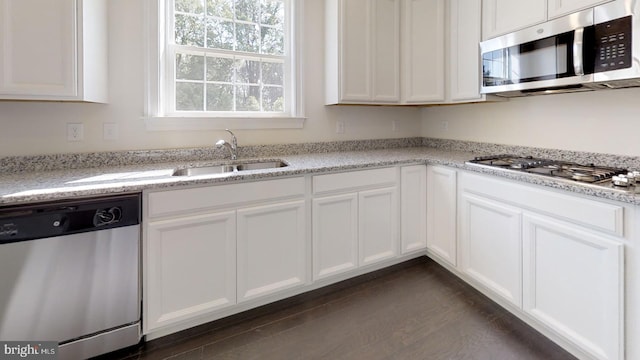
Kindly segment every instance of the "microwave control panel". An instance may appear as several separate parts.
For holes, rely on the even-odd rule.
[[[594,54],[595,58],[595,72],[601,72],[627,68],[631,67],[631,59],[632,21],[632,17],[628,16],[603,23],[597,24],[594,27],[595,50]]]

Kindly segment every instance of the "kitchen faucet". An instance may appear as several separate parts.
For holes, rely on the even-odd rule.
[[[231,134],[232,138],[231,144],[225,140],[221,139],[216,142],[216,146],[219,147],[226,147],[229,151],[231,155],[231,160],[236,160],[237,158],[237,139],[234,133],[228,129],[224,130]]]

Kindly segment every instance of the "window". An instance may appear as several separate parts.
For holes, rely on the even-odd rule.
[[[180,118],[183,125],[198,123],[210,128],[246,128],[243,124],[250,123],[249,128],[274,127],[301,127],[300,108],[300,82],[297,76],[299,66],[295,35],[299,33],[295,25],[297,18],[294,3],[298,8],[299,0],[150,0],[150,14],[157,14],[157,21],[150,21],[150,30],[155,30],[158,39],[157,48],[151,44],[149,52],[149,94],[148,109],[151,117],[146,124],[159,125],[161,118],[171,118],[172,127],[180,128]],[[288,118],[294,121],[282,121]]]

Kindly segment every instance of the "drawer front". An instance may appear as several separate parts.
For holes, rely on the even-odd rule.
[[[461,191],[478,194],[516,205],[522,208],[538,212],[579,224],[583,226],[618,236],[623,236],[623,227],[624,207],[600,201],[587,199],[577,195],[572,195],[538,188],[533,185],[518,184],[488,176],[467,173],[463,173],[459,183]]]
[[[377,169],[357,171],[341,173],[313,176],[313,193],[318,194],[335,191],[346,190],[368,187],[387,186],[394,186],[397,182],[397,168],[384,168]]]
[[[253,202],[304,196],[305,192],[305,182],[303,177],[244,183],[221,185],[214,185],[203,187],[148,193],[148,218],[154,218],[186,212],[195,212],[213,208]]]

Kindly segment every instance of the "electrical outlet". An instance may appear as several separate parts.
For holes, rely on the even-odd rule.
[[[72,142],[78,142],[83,140],[84,136],[84,134],[83,123],[67,123],[67,141]]]
[[[344,133],[345,131],[345,126],[344,121],[336,121],[336,133]]]
[[[397,132],[399,130],[398,121],[395,119],[393,119],[391,124],[392,126],[392,130],[393,132]]]
[[[449,127],[449,124],[447,120],[443,120],[442,122],[441,120],[441,130],[445,132],[448,131]]]
[[[103,139],[105,140],[109,140],[113,141],[118,139],[118,125],[115,123],[103,123]]]

